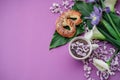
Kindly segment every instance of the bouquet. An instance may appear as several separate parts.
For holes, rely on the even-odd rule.
[[[97,58],[94,58],[92,57],[92,62],[95,67],[101,72],[105,72],[105,70],[108,74],[112,74],[112,72],[110,69],[111,64],[113,59],[115,59],[116,56],[118,56],[120,48],[120,18],[115,11],[114,5],[115,6],[117,0],[74,0],[70,1],[66,0],[63,0],[63,1],[62,5],[56,4],[54,3],[52,7],[50,7],[50,10],[54,13],[59,13],[61,14],[59,18],[57,19],[56,24],[57,27],[50,44],[50,49],[56,48],[60,46],[64,45],[73,39],[77,36],[82,36],[80,35],[86,34],[83,36],[90,41],[93,42],[96,40],[102,40],[107,41],[112,44],[115,48],[115,50],[111,57],[107,61],[101,60]],[[90,58],[89,56],[88,58],[90,61],[91,56],[93,56],[95,56],[91,54]],[[84,59],[85,65],[87,59],[85,61]],[[64,8],[64,9],[62,8],[63,6]],[[105,78],[108,79],[108,78],[109,77]],[[62,16],[65,15],[67,16]],[[71,34],[70,32],[71,30]]]

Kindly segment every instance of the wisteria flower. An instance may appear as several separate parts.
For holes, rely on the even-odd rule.
[[[109,73],[111,72],[109,68],[109,65],[102,60],[94,58],[93,60],[93,64],[99,71],[103,72],[107,70]]]
[[[94,11],[91,13],[89,18],[92,19],[91,23],[92,25],[96,25],[100,22],[102,15],[102,10],[99,6],[99,8],[95,6],[94,7]]]

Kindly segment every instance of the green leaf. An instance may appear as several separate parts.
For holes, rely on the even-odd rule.
[[[120,51],[120,39],[116,32],[113,28],[113,26],[107,15],[107,13],[103,13],[103,17],[104,21],[103,19],[97,26],[99,27],[97,27],[100,32],[105,36],[107,41],[108,41],[118,48]],[[119,32],[120,34],[120,25],[119,27],[120,23],[120,17],[114,13],[112,12],[109,13],[109,14],[115,26]]]
[[[120,51],[120,41],[115,39],[112,37],[105,31],[99,27],[98,26],[98,30],[103,34],[105,35],[103,36],[105,36],[107,41],[108,41],[118,48]]]
[[[110,12],[109,14],[112,19],[113,23],[117,26],[116,27],[120,33],[120,16],[116,15],[116,13]],[[106,12],[105,14],[104,12],[103,17],[110,25],[113,25],[109,22],[111,21],[108,19]]]
[[[86,24],[90,30],[93,28],[93,25],[91,24],[91,20],[86,20]]]
[[[120,33],[120,16],[119,16],[114,13],[110,13],[110,15],[117,28]]]
[[[89,16],[90,14],[93,10],[93,4],[89,3],[86,3],[82,1],[77,1],[72,8],[73,10],[77,10],[81,12],[82,14],[82,16],[86,17],[84,16]]]
[[[111,36],[119,40],[119,37],[112,27],[106,20],[102,19],[102,21],[100,22],[102,22],[104,26],[107,30]]]
[[[73,37],[72,38],[67,38],[63,37],[60,35],[55,31],[55,32],[51,41],[50,45],[50,49],[58,47],[64,45],[70,41]],[[76,27],[77,30],[75,35],[74,38],[75,37],[83,33],[84,31],[84,27],[83,23],[77,26]]]
[[[76,1],[76,2],[72,8],[73,10],[77,10],[78,11],[82,14],[82,18],[86,23],[90,30],[91,28],[92,30],[93,25],[91,24],[91,20],[87,19],[84,19],[84,17],[89,17],[91,12],[93,11],[93,7],[94,5],[90,3],[86,3],[82,1]]]

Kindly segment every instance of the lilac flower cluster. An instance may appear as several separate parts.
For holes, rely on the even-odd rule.
[[[62,0],[62,3],[58,4],[60,3],[53,3],[51,7],[50,6],[50,11],[53,13],[57,14],[58,13],[62,13],[62,12],[72,8],[72,7],[74,4],[74,0]]]
[[[86,70],[86,66],[90,68],[91,68],[90,65],[93,64],[93,58],[95,58],[100,59],[104,61],[108,61],[112,55],[115,51],[115,47],[114,47],[109,43],[107,41],[103,41],[95,40],[92,42],[95,43],[99,44],[100,47],[98,49],[94,50],[90,57],[87,59],[83,61],[84,65],[84,72],[85,72],[84,76],[85,76],[87,80],[96,80],[92,78],[91,74],[87,74],[90,73],[92,72],[92,70]],[[111,75],[115,75],[116,72],[120,71],[120,59],[119,61],[120,55],[120,51],[119,54],[113,59],[111,64],[110,67],[111,73],[106,72],[108,71],[100,72],[101,71],[96,71],[96,75],[101,79],[99,80],[108,80],[109,79]]]
[[[51,8],[50,6],[50,11],[53,13],[61,13],[61,8],[59,4],[58,3],[54,3],[53,3]]]
[[[95,80],[89,75],[91,75],[92,67],[89,66],[88,63],[87,64],[84,60],[84,68],[83,66],[84,70],[84,73],[85,71],[84,75],[87,79],[88,80]]]

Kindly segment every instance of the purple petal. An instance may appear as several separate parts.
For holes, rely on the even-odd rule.
[[[108,7],[107,7],[103,10],[107,13],[111,12],[110,11],[110,8]]]
[[[97,25],[99,23],[100,19],[99,15],[98,17],[97,15],[95,20],[92,20],[91,24],[92,22],[92,25]]]
[[[96,1],[94,0],[85,0],[85,2],[89,3],[94,2]]]
[[[99,9],[95,6],[94,5],[94,10],[95,14],[99,14],[100,13]]]

